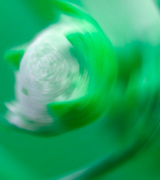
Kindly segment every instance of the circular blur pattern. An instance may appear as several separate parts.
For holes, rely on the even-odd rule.
[[[17,6],[11,10],[9,16],[2,12],[2,27],[1,34],[5,34],[5,40],[2,36],[3,45],[1,48],[3,57],[5,51],[13,46],[17,47],[6,52],[5,56],[6,64],[2,62],[1,81],[3,86],[1,95],[0,148],[0,155],[3,163],[0,164],[0,179],[35,179],[39,180],[62,179],[141,179],[159,179],[159,130],[159,108],[160,104],[159,89],[159,38],[159,9],[153,1],[138,1],[134,2],[123,0],[115,2],[108,0],[104,2],[95,0],[82,2],[88,11],[98,22],[94,20],[81,9],[65,1],[35,1],[21,2],[14,0]],[[4,11],[8,6],[5,2],[1,2]],[[14,75],[7,67],[7,63],[13,69]],[[4,21],[6,15],[10,21]],[[10,34],[6,35],[5,28]],[[23,18],[18,16],[23,14]],[[10,26],[14,26],[11,31]]]

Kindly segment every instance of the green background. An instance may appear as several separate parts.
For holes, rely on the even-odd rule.
[[[125,148],[129,141],[128,137],[118,136],[113,130],[108,128],[106,123],[101,120],[78,130],[74,131],[55,137],[44,137],[34,136],[15,129],[9,128],[3,124],[4,116],[6,109],[4,103],[14,99],[14,74],[4,61],[4,54],[6,50],[30,41],[38,32],[46,27],[50,24],[57,21],[57,16],[50,1],[26,0],[1,0],[0,3],[0,86],[0,114],[1,120],[0,125],[0,179],[9,180],[37,180],[52,179],[71,172],[91,164],[96,160],[103,158],[107,154],[117,153]],[[156,43],[157,26],[159,26],[159,13],[157,8],[152,1],[136,0],[119,0],[115,1],[111,0],[87,0],[77,1],[73,1],[74,2],[84,7],[99,23],[115,47],[123,47],[124,44],[130,43],[137,38],[147,42]],[[159,140],[155,140],[154,145],[120,166],[97,179],[122,180],[134,179],[156,180],[160,179],[159,169],[160,167],[160,145]]]

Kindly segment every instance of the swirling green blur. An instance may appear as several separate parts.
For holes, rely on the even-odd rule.
[[[159,27],[160,23],[159,16],[159,11],[156,5],[151,1],[132,1],[120,0],[116,2],[112,1],[101,1],[91,0],[81,2],[88,11],[97,21],[99,25],[85,13],[80,10],[70,8],[70,4],[57,1],[48,2],[34,0],[21,2],[19,0],[9,1],[10,5],[5,1],[0,1],[1,9],[1,31],[0,29],[1,40],[0,55],[3,60],[5,50],[10,48],[30,41],[39,32],[44,29],[53,22],[58,23],[61,15],[57,10],[74,17],[84,18],[90,25],[90,29],[84,27],[83,33],[77,32],[70,34],[66,34],[66,37],[72,45],[71,53],[81,62],[82,61],[88,69],[90,80],[89,87],[85,96],[76,100],[52,103],[48,108],[51,115],[57,117],[70,131],[64,133],[57,136],[46,137],[34,135],[11,127],[4,123],[5,121],[4,115],[7,110],[3,103],[14,99],[14,76],[12,72],[5,63],[1,59],[0,80],[1,87],[0,98],[0,111],[2,115],[0,123],[0,155],[1,159],[0,168],[0,178],[3,179],[49,180],[54,179],[114,179],[118,180],[153,179],[158,180],[160,176],[159,171],[159,108],[160,104],[159,89],[160,78],[159,69],[159,41]],[[62,3],[59,10],[59,3]]]

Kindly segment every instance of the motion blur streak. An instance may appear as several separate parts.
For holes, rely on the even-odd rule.
[[[92,179],[103,180],[107,179],[112,180],[144,180],[160,180],[159,166],[160,158],[160,110],[160,25],[159,0],[116,0],[82,0],[77,2],[81,7],[66,1],[45,1],[31,0],[22,2],[15,0],[9,5],[5,2],[0,2],[2,10],[2,27],[0,35],[3,34],[0,52],[5,58],[6,64],[2,63],[2,77],[0,81],[4,90],[0,95],[1,99],[0,110],[0,157],[5,163],[0,172],[0,179],[49,180],[85,180]],[[13,69],[14,75],[7,69],[7,65]]]

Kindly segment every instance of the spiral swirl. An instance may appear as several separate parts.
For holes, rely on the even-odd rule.
[[[112,46],[100,28],[95,22],[94,20],[74,7],[70,6],[76,16],[65,15],[61,15],[60,21],[56,24],[49,27],[40,33],[30,44],[24,54],[20,63],[18,72],[16,74],[16,85],[15,87],[17,100],[6,106],[10,109],[10,112],[7,116],[8,121],[16,126],[30,131],[39,132],[51,132],[56,133],[63,132],[80,127],[102,117],[106,113],[107,107],[106,103],[110,89],[114,83],[116,75],[116,63]],[[74,12],[80,12],[78,15]]]
[[[6,103],[8,110],[6,118],[10,125],[19,129],[28,131],[27,137],[23,132],[21,141],[13,136],[13,140],[18,144],[10,145],[16,153],[17,152],[27,161],[24,154],[30,152],[28,144],[34,145],[32,157],[37,157],[35,165],[39,164],[39,157],[43,157],[44,166],[39,169],[53,165],[53,170],[57,165],[53,164],[56,153],[52,151],[57,148],[61,155],[64,148],[69,146],[73,136],[79,131],[79,142],[82,142],[81,133],[89,132],[90,139],[97,138],[106,148],[103,152],[100,148],[99,152],[106,155],[103,158],[74,172],[63,178],[74,179],[90,179],[107,172],[128,159],[129,159],[146,147],[159,135],[159,108],[160,104],[159,87],[160,82],[159,65],[159,45],[155,45],[154,47],[150,44],[139,42],[134,42],[121,48],[113,48],[110,42],[99,26],[93,19],[80,9],[68,3],[59,1],[55,1],[54,7],[60,11],[60,20],[42,31],[28,44],[14,49],[6,54],[6,61],[13,65],[16,69],[15,76],[16,81],[15,88],[16,99],[12,102]],[[42,137],[30,136],[31,132],[40,135],[48,135],[55,139],[42,139]],[[37,156],[37,152],[42,147],[42,143],[47,155],[41,151]],[[88,153],[91,151],[93,142],[84,142],[83,143],[89,144],[91,147]],[[63,136],[53,137],[62,133],[67,133]],[[12,135],[6,137],[8,142]],[[68,160],[66,157],[70,153],[66,152],[64,156]],[[66,134],[72,130],[77,130],[70,132],[74,134]],[[57,147],[58,141],[60,141],[60,147]],[[63,142],[68,142],[62,147]],[[92,130],[92,124],[96,131]],[[19,132],[13,130],[13,134]],[[50,163],[50,155],[53,159]],[[28,138],[23,142],[25,136]],[[76,142],[72,142],[74,147]],[[89,163],[86,159],[85,164]],[[46,172],[50,172],[47,168]],[[112,152],[110,156],[107,155]],[[82,158],[80,156],[78,161]],[[87,134],[84,139],[88,136]]]

